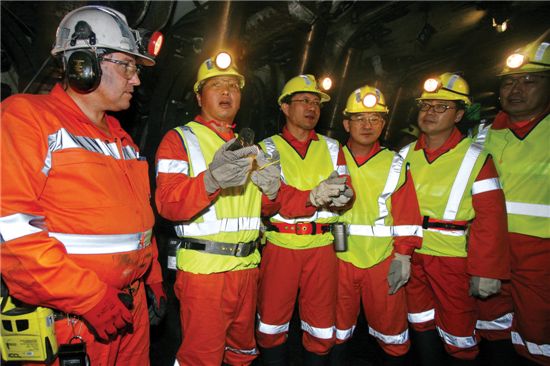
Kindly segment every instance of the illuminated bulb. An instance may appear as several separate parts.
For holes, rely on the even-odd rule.
[[[159,54],[161,47],[162,47],[164,38],[162,33],[157,31],[153,33],[149,42],[148,49],[148,53],[154,56],[155,57]]]
[[[523,65],[525,58],[525,56],[521,54],[517,53],[509,56],[506,61],[506,65],[510,68],[514,69],[518,68]]]
[[[370,93],[366,95],[365,96],[363,99],[363,105],[368,108],[370,108],[374,107],[377,103],[377,98],[374,94],[370,94]]]
[[[225,52],[221,52],[216,56],[215,61],[216,65],[219,69],[224,70],[228,68],[231,64],[232,60],[231,56],[227,53]]]
[[[326,77],[322,80],[321,85],[321,87],[326,91],[330,90],[332,87],[332,81],[330,77]]]
[[[431,79],[427,79],[424,84],[424,90],[428,92],[433,92],[437,90],[439,83],[436,79],[430,78]]]

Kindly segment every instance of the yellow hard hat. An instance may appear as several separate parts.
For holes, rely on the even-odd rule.
[[[375,112],[388,113],[389,111],[382,93],[376,88],[366,85],[351,93],[347,100],[346,107],[343,113],[346,116],[354,113],[371,112]]]
[[[507,58],[505,66],[498,76],[500,76],[521,73],[529,73],[540,72],[550,70],[550,43],[548,42],[535,41],[517,50]]]
[[[472,104],[469,94],[469,86],[465,79],[456,74],[447,72],[442,74],[438,77],[434,78],[430,78],[425,81],[422,96],[416,100],[426,100],[433,99],[438,100],[463,101],[467,106]]]
[[[278,99],[278,104],[281,105],[284,98],[293,94],[303,92],[312,93],[317,94],[320,98],[322,102],[327,102],[330,100],[330,96],[319,89],[317,82],[314,76],[310,74],[305,75],[300,75],[293,78],[288,81],[285,85],[283,89],[281,94]]]
[[[198,94],[201,86],[204,81],[210,78],[218,76],[236,76],[239,80],[239,85],[242,90],[245,84],[245,77],[239,73],[236,64],[232,61],[231,57],[228,53],[222,52],[217,55],[206,60],[200,65],[197,75],[197,80],[194,86],[194,92]]]

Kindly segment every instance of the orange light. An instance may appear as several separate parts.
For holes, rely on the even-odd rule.
[[[148,53],[155,57],[159,54],[163,44],[164,37],[162,33],[158,31],[155,31],[151,36],[148,43],[147,50]]]

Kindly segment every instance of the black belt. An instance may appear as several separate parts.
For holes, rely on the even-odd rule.
[[[244,243],[228,243],[205,240],[193,238],[180,238],[172,240],[179,240],[179,249],[188,249],[207,252],[205,253],[224,255],[239,257],[246,257],[253,253],[258,246],[258,239]]]
[[[467,225],[460,224],[449,222],[438,222],[430,221],[429,222],[430,218],[429,216],[424,216],[423,219],[422,227],[425,229],[432,228],[436,229],[457,230],[465,230],[467,229]]]

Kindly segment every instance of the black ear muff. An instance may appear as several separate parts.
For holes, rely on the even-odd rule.
[[[101,79],[101,69],[98,58],[95,52],[86,49],[74,51],[67,60],[66,71],[66,76],[70,87],[79,93],[84,94],[92,92],[99,86]]]

